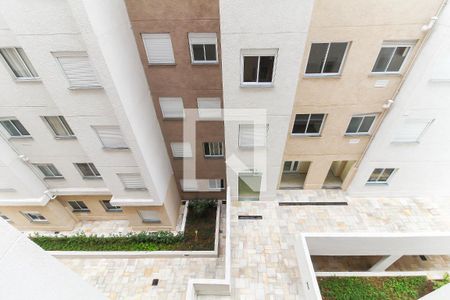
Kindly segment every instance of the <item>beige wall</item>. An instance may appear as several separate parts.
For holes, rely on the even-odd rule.
[[[353,114],[381,113],[383,103],[392,98],[402,79],[402,75],[372,75],[371,71],[384,40],[416,40],[420,42],[424,35],[421,28],[436,12],[442,0],[414,0],[410,1],[394,0],[369,0],[365,1],[349,0],[344,1],[324,0],[316,0],[310,27],[306,51],[303,60],[284,156],[284,160],[312,161],[305,183],[305,188],[320,188],[333,161],[358,160],[369,140],[369,136],[343,136]],[[304,74],[312,42],[351,42],[341,69],[341,76],[308,78]],[[327,113],[320,137],[292,136],[291,132],[296,113]],[[417,43],[402,69],[403,74],[418,47]],[[387,87],[381,88],[374,87],[376,80],[388,80]],[[347,170],[350,176],[354,171]]]

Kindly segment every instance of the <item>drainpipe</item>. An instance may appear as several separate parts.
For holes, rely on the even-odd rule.
[[[442,11],[447,4],[448,0],[444,0],[435,15],[430,20],[428,24],[422,26],[421,31],[425,33],[424,37],[420,43],[418,48],[406,70],[398,86],[393,95],[392,99],[387,100],[383,106],[383,110],[380,116],[380,120],[378,121],[374,130],[363,152],[360,157],[355,164],[354,168],[356,172],[359,167],[364,157],[372,143],[377,133],[389,111],[392,104],[395,103],[395,99],[398,95],[416,60],[422,50],[424,45],[431,35],[433,29],[436,22],[437,22]],[[354,171],[352,177],[354,177],[356,173]]]

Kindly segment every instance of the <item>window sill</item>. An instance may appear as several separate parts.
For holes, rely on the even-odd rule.
[[[90,213],[90,210],[72,210],[73,213]]]
[[[108,147],[103,146],[102,149],[106,151],[116,151],[129,150],[129,148],[127,147],[120,147],[116,148]]]
[[[156,221],[158,220],[153,221],[149,220],[144,220],[141,222],[149,224],[161,224],[161,221],[160,220]]]
[[[322,137],[321,134],[301,134],[291,133],[291,136],[298,137],[307,137],[318,138]]]
[[[222,189],[208,189],[208,192],[221,192],[225,190],[221,188]]]
[[[403,76],[403,74],[399,72],[386,73],[382,72],[372,72],[367,76],[372,77],[399,77]]]
[[[303,78],[306,79],[327,78],[337,78],[335,79],[341,78],[341,74],[340,73],[336,73],[324,74],[320,73],[322,74],[304,74]]]
[[[131,191],[129,192],[136,191],[146,191],[149,189],[145,188],[124,188],[125,191]]]
[[[241,88],[272,88],[274,87],[274,83],[247,83],[241,82],[240,85]]]
[[[55,136],[53,137],[57,140],[75,140],[77,139],[76,136]]]
[[[192,158],[192,156],[188,156],[190,157],[173,157],[174,160],[181,160],[188,159]]]
[[[365,185],[368,186],[388,186],[388,183],[386,182],[366,182]]]
[[[207,159],[223,159],[224,157],[224,155],[218,156],[220,155],[216,156],[210,156],[204,155],[204,158]]]
[[[33,140],[33,137],[31,136],[11,136],[7,139],[10,140]]]
[[[104,210],[108,213],[123,213],[123,210]]]
[[[191,61],[191,64],[194,65],[198,66],[207,65],[217,65],[220,63],[217,61]]]
[[[362,134],[354,133],[346,133],[345,135],[344,133],[344,137],[368,137],[372,134],[366,133],[360,133]]]
[[[162,119],[165,121],[182,121],[184,120],[184,116],[182,117],[163,117]]]
[[[174,66],[178,65],[174,62],[175,63],[148,63],[147,65],[148,67],[161,66]]]
[[[102,180],[102,177],[101,176],[95,177],[97,176],[83,176],[83,179],[86,180]]]
[[[67,88],[70,90],[96,90],[103,89],[103,86],[71,86]]]
[[[49,224],[49,222],[47,221],[30,221],[31,223],[40,224]]]
[[[43,177],[44,180],[64,180],[66,179],[62,176],[58,177]]]
[[[23,83],[27,82],[31,83],[32,82],[39,83],[43,82],[42,81],[40,77],[32,78],[18,78],[16,77],[14,78],[15,82],[19,83]]]

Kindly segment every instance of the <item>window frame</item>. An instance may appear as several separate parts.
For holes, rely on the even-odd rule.
[[[171,141],[170,146],[172,153],[172,157],[175,159],[181,159],[190,158],[194,157],[194,155],[192,146],[190,142],[172,142]],[[183,145],[183,155],[181,156],[177,156],[175,155],[174,146],[181,144]],[[191,155],[187,156],[184,154],[186,154],[184,150],[187,144],[189,147],[189,153],[187,153]]]
[[[51,52],[56,61],[60,70],[65,78],[68,85],[67,89],[72,90],[82,90],[99,89],[103,89],[103,87],[99,73],[96,69],[87,51],[65,51],[61,52]],[[89,64],[92,69],[92,71],[96,78],[97,84],[87,85],[84,86],[80,85],[72,85],[72,84],[63,67],[61,63],[60,58],[65,58],[67,57],[86,57]]]
[[[163,120],[182,120],[185,118],[185,114],[184,101],[182,97],[159,97],[159,104]],[[166,116],[164,111],[163,108],[163,103],[167,103],[172,101],[173,102],[181,102],[182,107],[181,116],[171,117],[170,116]]]
[[[0,119],[0,124],[2,128],[1,130],[5,133],[7,134],[9,139],[27,139],[32,138],[32,136],[30,132],[29,132],[18,118],[14,117],[3,117],[1,118]],[[3,122],[8,122],[13,126],[16,131],[20,133],[20,135],[11,135],[11,134],[7,128],[3,125]],[[13,120],[19,122],[28,134],[29,135],[23,135],[21,132],[13,122],[10,122]]]
[[[148,189],[145,182],[143,177],[142,177],[141,173],[135,172],[132,172],[128,173],[116,173],[116,174],[119,179],[119,180],[124,188],[124,190],[131,191],[144,191],[148,190]],[[142,181],[143,185],[142,187],[127,187],[124,181],[123,180],[123,176],[139,176]]]
[[[68,123],[65,119],[65,117],[61,115],[56,115],[52,116],[41,116],[41,118],[53,135],[55,139],[76,139],[76,135],[75,134]],[[63,128],[67,133],[69,135],[58,135],[51,124],[50,123],[47,118],[57,118]]]
[[[321,136],[324,125],[327,118],[327,113],[315,113],[301,114],[303,113],[298,114],[296,113],[292,124],[291,135],[296,136],[302,136],[319,137]],[[318,133],[307,133],[308,129],[308,126],[310,122],[311,116],[313,114],[320,114],[324,115],[321,123],[320,128]],[[295,133],[293,132],[296,118],[297,118],[297,115],[307,115],[309,116],[308,119],[305,129],[305,133]]]
[[[21,211],[21,213],[26,219],[32,223],[38,223],[47,224],[49,223],[48,219],[39,212],[33,211]],[[39,219],[35,219],[30,215],[37,215],[42,217],[44,219],[37,218]]]
[[[223,141],[218,141],[214,142],[203,142],[203,151],[204,157],[208,159],[213,158],[223,158],[225,154],[225,146]],[[212,144],[214,148],[214,144],[216,144],[218,149],[220,150],[221,154],[215,155],[217,154],[206,154],[206,144],[208,148],[210,153],[215,151],[211,151],[211,146]]]
[[[27,70],[30,74],[34,73],[31,71],[29,66],[28,66],[18,50],[16,49],[22,49],[22,50],[27,57],[26,57],[28,61],[29,61],[34,72],[38,76],[34,77],[17,77],[8,62],[1,53],[0,55],[1,59],[5,65],[8,71],[12,77],[16,82],[26,82],[41,81],[41,79],[37,71],[36,70],[25,52],[22,47],[0,47],[0,49],[14,49],[14,50],[19,57],[20,57],[21,63]]]
[[[405,118],[400,125],[401,127],[396,129],[397,130],[394,134],[391,141],[392,144],[419,144],[422,138],[426,132],[431,126],[434,123],[435,119],[415,118]],[[401,140],[396,137],[398,134],[398,130],[403,128],[406,124],[404,124],[412,121],[413,122],[422,121],[426,121],[426,124],[420,133],[415,140]]]
[[[212,120],[221,120],[223,119],[223,115],[221,98],[219,97],[197,97],[197,107],[198,119],[199,121]],[[219,104],[219,108],[202,108],[201,106],[206,103],[210,103]],[[210,114],[211,115],[209,116],[205,116],[206,113],[206,115]],[[220,116],[217,114],[217,111],[220,115]],[[214,113],[216,113],[215,117]],[[212,113],[213,116],[211,116]]]
[[[106,212],[119,213],[123,212],[123,210],[121,206],[117,206],[110,204],[110,201],[112,200],[99,200],[100,204],[102,205]],[[108,206],[108,205],[112,207],[110,209]],[[109,204],[106,204],[107,203]]]
[[[89,207],[88,207],[84,201],[80,200],[67,200],[66,202],[70,207],[72,212],[75,213],[89,213],[90,211]],[[75,204],[76,208],[71,204]],[[85,208],[81,207],[83,206],[87,207]],[[82,203],[82,205],[79,204]]]
[[[218,49],[217,33],[199,33],[189,32],[188,34],[189,46],[190,50],[191,64],[196,65],[219,64]],[[214,38],[215,52],[216,58],[214,61],[210,60],[206,60],[206,52],[205,45],[209,45],[210,43],[209,44],[205,43],[194,42],[195,39],[202,40],[200,39],[209,40],[213,40]],[[199,61],[194,59],[194,56],[193,45],[201,45],[203,46],[204,56],[205,60],[203,60]]]
[[[415,41],[383,41],[383,42],[380,48],[376,57],[370,73],[372,75],[401,75],[403,71],[405,65],[409,59],[410,56],[413,51],[413,49],[417,42]],[[395,49],[392,54],[390,58],[388,63],[387,63],[385,71],[381,72],[377,72],[373,71],[374,69],[380,53],[382,51],[383,47],[390,48],[394,47]],[[396,51],[397,47],[405,47],[409,48],[408,52],[404,60],[403,61],[401,66],[398,71],[387,71]]]
[[[53,163],[33,163],[32,165],[40,172],[43,179],[64,179],[64,177],[61,172],[57,169]],[[60,175],[49,176],[45,175],[43,171],[42,171],[40,167],[46,167],[50,172],[51,173],[55,174],[54,172],[49,166],[53,167],[58,173]]]
[[[278,48],[270,48],[268,49],[241,49],[240,58],[241,58],[240,75],[240,87],[273,87],[274,85],[276,73],[276,68],[278,60]],[[260,60],[261,56],[274,56],[274,60],[272,74],[272,78],[271,82],[244,82],[244,56],[258,56],[257,75],[257,81],[259,78]]]
[[[391,180],[394,174],[397,172],[398,168],[374,168],[370,174],[368,179],[366,181],[366,185],[387,185]],[[389,176],[385,181],[378,181],[379,179],[383,174],[386,170],[393,170],[391,174]],[[369,181],[369,180],[373,173],[376,169],[380,169],[382,170],[375,181]]]
[[[269,132],[269,124],[249,123],[242,123],[238,125],[238,148],[242,149],[243,150],[262,149],[266,148],[268,144]],[[247,145],[243,144],[243,140],[241,136],[241,130],[247,128],[248,130],[249,126],[253,128],[253,144],[251,145]],[[265,131],[264,141],[264,145],[254,145],[255,139],[254,140],[255,135],[255,129],[258,127],[264,127]]]
[[[362,114],[352,115],[349,122],[348,121],[347,127],[344,133],[345,136],[364,136],[371,135],[374,124],[376,123],[378,114],[376,113],[371,113],[367,114]],[[348,128],[351,122],[354,117],[361,117],[363,118],[361,122],[358,127],[357,132],[353,133],[347,133]],[[374,117],[374,119],[370,126],[369,130],[366,132],[362,132],[362,133],[358,131],[364,121],[365,117]]]
[[[124,136],[121,127],[118,125],[91,125],[91,127],[97,136],[97,137],[101,144],[103,150],[128,150],[130,149]],[[125,146],[118,147],[114,147],[106,146],[103,141],[97,129],[108,129],[115,128],[113,129],[117,128],[118,129],[122,138],[123,143],[124,141]]]
[[[309,50],[306,62],[304,69],[304,77],[310,78],[331,77],[339,77],[342,75],[343,69],[343,65],[344,65],[351,45],[351,41],[336,41],[332,42],[311,42],[309,48]],[[331,45],[333,43],[347,43],[346,47],[338,72],[334,73],[323,73],[323,71],[325,67]],[[322,67],[321,73],[306,73],[306,71],[308,67],[309,59],[313,43],[314,44],[323,44],[325,43],[329,44],[328,45],[324,60],[324,63]]]
[[[84,163],[73,163],[75,167],[78,171],[84,180],[85,179],[102,179],[102,177],[100,173],[96,167],[92,162],[86,162]],[[87,175],[83,174],[82,170],[79,165],[87,165],[87,166],[92,173],[93,175]],[[94,175],[97,173],[99,175]]]
[[[217,192],[223,191],[225,189],[225,185],[224,180],[223,178],[219,178],[217,179],[208,179],[208,191]],[[211,183],[213,182],[215,183],[213,187],[212,188]],[[218,186],[219,184],[219,187],[216,186]],[[217,184],[218,182],[218,185]]]
[[[146,57],[147,65],[152,66],[171,66],[176,65],[176,61],[174,49],[170,32],[143,32],[140,34],[143,45]],[[145,40],[145,36],[152,36],[159,35],[168,35],[171,47],[173,61],[169,62],[162,63],[150,62],[150,59],[149,52],[146,45]]]

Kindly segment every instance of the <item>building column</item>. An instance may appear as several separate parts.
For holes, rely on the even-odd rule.
[[[384,272],[388,268],[400,258],[403,256],[401,255],[389,255],[391,256],[386,256],[382,258],[375,264],[369,269],[369,272]]]
[[[333,161],[326,160],[322,158],[320,159],[311,161],[311,162],[305,181],[304,185],[304,189],[321,189],[323,184],[330,169],[332,162]]]

